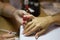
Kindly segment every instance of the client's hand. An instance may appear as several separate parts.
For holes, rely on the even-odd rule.
[[[32,20],[33,21],[28,22],[26,26],[25,25],[24,34],[25,36],[32,35],[30,34],[36,33],[35,37],[36,36],[37,39],[39,35],[40,36],[43,32],[44,33],[48,27],[48,25],[49,25],[55,21],[53,20],[52,16],[48,16],[46,17],[37,17]]]

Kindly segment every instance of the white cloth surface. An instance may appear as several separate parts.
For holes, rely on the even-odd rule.
[[[49,31],[45,34],[39,37],[38,40],[60,40],[60,27],[51,26],[48,30]],[[18,40],[36,40],[34,36],[32,37],[27,37],[22,34],[23,30],[23,26],[21,26],[20,31],[20,39]]]

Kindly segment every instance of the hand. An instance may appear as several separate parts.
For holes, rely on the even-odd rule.
[[[23,18],[24,17],[26,17],[30,19],[32,19],[34,16],[30,14],[23,10],[16,10],[13,14],[13,19],[15,27],[17,24],[17,30],[19,28],[21,24],[26,23],[27,23],[28,20],[25,20],[24,22]],[[25,19],[27,18],[24,18]]]
[[[23,16],[24,15],[28,15],[28,13],[26,11],[22,10],[16,10],[13,14],[13,16],[16,20],[17,21],[21,24],[23,23],[23,18],[22,20]]]
[[[15,12],[11,14],[12,16],[11,17],[12,23],[14,26],[17,32],[21,24],[23,24],[23,20],[22,16],[25,15],[29,14],[25,11],[23,10],[16,10]]]
[[[36,35],[35,35],[37,39],[38,37],[39,36],[47,30],[48,26],[49,25],[55,21],[53,20],[52,16],[48,16],[46,17],[38,17],[34,18],[30,23],[29,21],[25,27],[24,31],[23,31],[25,36],[31,35],[32,34],[36,32]]]
[[[16,36],[13,34],[6,33],[4,34],[0,34],[0,40],[11,40],[16,39],[14,37]]]

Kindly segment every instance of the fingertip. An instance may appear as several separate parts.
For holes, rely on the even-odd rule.
[[[26,33],[26,34],[23,35],[28,36],[30,35]]]
[[[27,23],[27,21],[23,21],[22,23],[23,25]]]
[[[25,34],[25,30],[24,29],[23,34]]]
[[[36,34],[35,37],[37,40],[39,36]]]
[[[25,33],[24,36],[27,36]]]

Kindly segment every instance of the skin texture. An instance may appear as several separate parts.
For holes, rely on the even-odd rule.
[[[0,34],[0,40],[14,40],[15,35],[13,34],[6,33],[4,34]]]
[[[56,16],[37,17],[37,18],[35,17],[33,20],[27,23],[27,25],[25,27],[23,32],[25,36],[28,36],[32,34],[35,33],[35,36],[37,39],[41,34],[45,33],[45,31],[48,29],[49,25],[50,25],[56,21],[55,19]],[[36,33],[35,32],[36,32]]]
[[[25,36],[28,36],[34,33],[35,33],[35,38],[37,39],[41,34],[45,33],[45,30],[46,32],[49,26],[50,25],[54,23],[56,23],[60,25],[60,14],[57,14],[53,16],[40,17],[34,17],[36,18],[32,19],[32,21],[28,22],[25,27],[23,33]]]
[[[46,17],[33,17],[35,18],[31,20],[33,21],[28,22],[25,27],[24,30],[24,35],[26,35],[27,36],[32,34],[36,32],[36,36],[35,34],[36,38],[37,38],[46,31],[49,25],[56,21],[59,21],[60,21],[59,17],[60,19],[60,16],[56,16],[52,17],[53,16],[48,16]],[[2,16],[13,19],[14,20],[16,21],[13,21],[17,23],[15,24],[20,26],[23,22],[22,16],[24,15],[28,15],[27,12],[26,12],[23,10],[19,10],[10,5],[11,4],[5,3],[0,3],[0,11],[4,12],[0,15]],[[9,38],[10,33],[8,36]],[[59,20],[57,20],[57,19],[58,19]],[[18,26],[18,28],[19,28],[19,27]],[[6,35],[6,34],[5,33],[5,35]]]
[[[24,20],[23,20],[23,16],[25,16],[26,15],[27,17],[29,16],[30,14],[28,14],[26,11],[23,10],[19,10],[15,8],[11,5],[9,3],[2,3],[2,2],[0,2],[0,13],[1,13],[1,16],[7,17],[6,18],[10,19],[10,20],[12,20],[15,26],[15,25],[17,30],[16,31],[18,31],[18,30],[21,24],[23,24],[23,22]],[[0,39],[3,40],[3,38],[12,37],[13,35],[7,33],[7,34],[4,34],[0,36]],[[26,19],[25,21],[27,21]],[[3,38],[1,38],[3,36]],[[27,16],[28,15],[28,16]],[[31,17],[32,17],[32,16]]]
[[[22,25],[24,21],[24,24],[27,23],[28,20],[23,20],[23,19],[32,19],[34,16],[30,14],[23,10],[19,10],[15,8],[11,5],[9,3],[2,3],[2,2],[0,2],[0,12],[1,14],[0,15],[9,19],[12,21],[13,25],[15,25],[16,28],[16,31],[18,31],[18,29],[19,29],[20,25]],[[8,37],[13,37],[13,35],[12,34],[9,34],[7,33],[7,34],[4,34],[0,36],[0,38],[1,40],[5,40],[5,38],[8,38]],[[3,38],[1,38],[2,36]],[[4,38],[4,39],[3,38]]]
[[[15,25],[16,23],[17,27],[16,26],[17,30],[19,28],[22,23],[23,25],[23,17],[24,15],[28,15],[28,13],[27,12],[23,10],[19,10],[15,8],[11,5],[8,3],[4,3],[0,2],[0,6],[1,16],[3,16],[10,19],[14,22]],[[30,15],[30,14],[29,13],[29,15]]]

